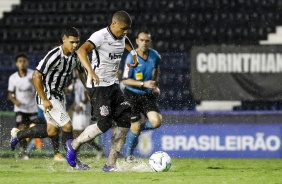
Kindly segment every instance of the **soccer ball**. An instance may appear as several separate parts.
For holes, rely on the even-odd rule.
[[[169,170],[171,166],[171,160],[170,156],[166,153],[162,151],[158,151],[154,153],[153,153],[150,158],[149,160],[149,164],[152,170],[156,172],[165,172]]]

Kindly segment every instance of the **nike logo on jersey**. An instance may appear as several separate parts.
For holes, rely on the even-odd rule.
[[[113,46],[122,46],[122,44],[121,43],[111,42],[113,43],[108,43],[108,45]]]

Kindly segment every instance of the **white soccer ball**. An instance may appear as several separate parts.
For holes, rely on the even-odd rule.
[[[156,172],[165,172],[169,170],[171,166],[171,160],[170,156],[166,153],[162,151],[158,151],[154,153],[153,153],[150,158],[149,160],[149,164],[152,170]]]

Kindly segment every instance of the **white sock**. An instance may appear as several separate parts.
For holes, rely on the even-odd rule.
[[[98,129],[97,123],[95,124],[89,125],[77,138],[73,140],[72,145],[72,147],[76,150],[83,144],[92,140],[97,136],[103,133],[99,128]]]
[[[112,129],[112,133],[111,146],[110,151],[106,165],[107,164],[109,166],[116,166],[116,162],[119,154],[124,144],[126,139],[126,135],[129,129],[130,128],[117,127],[113,127]]]

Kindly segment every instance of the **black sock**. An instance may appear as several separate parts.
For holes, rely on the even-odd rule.
[[[59,140],[59,135],[51,137],[50,137],[54,151],[54,154],[58,154],[59,152],[59,145],[60,147]]]
[[[65,151],[66,149],[66,141],[70,139],[73,139],[73,133],[71,132],[66,132],[62,131],[62,146],[63,144]]]
[[[26,139],[22,139],[19,141],[20,145],[20,147],[24,150],[22,151],[26,151],[27,147],[27,140]]]
[[[47,125],[45,124],[38,124],[30,128],[23,130],[19,131],[17,134],[17,138],[20,140],[26,138],[43,138],[48,137],[47,129]]]

